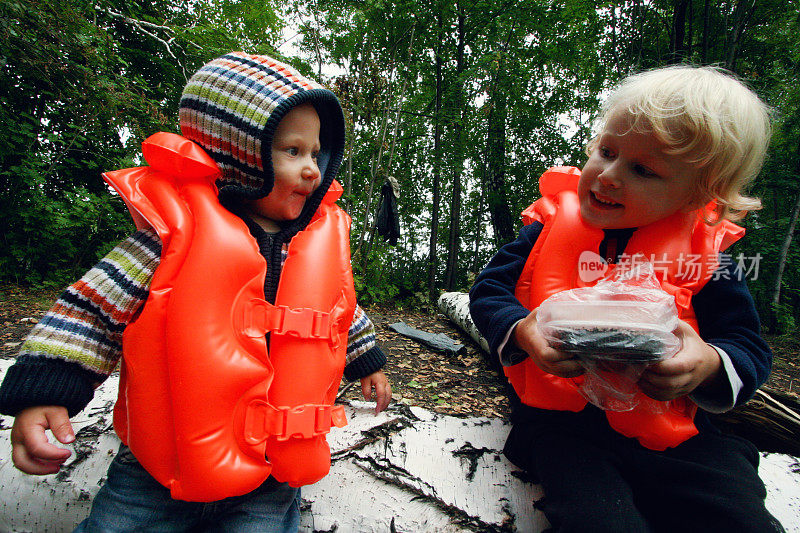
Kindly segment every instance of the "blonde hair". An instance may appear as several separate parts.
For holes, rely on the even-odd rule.
[[[715,67],[672,66],[648,71],[625,78],[602,106],[601,125],[619,113],[629,114],[631,128],[640,133],[653,133],[662,144],[667,145],[666,153],[683,156],[687,162],[697,164],[701,170],[701,177],[695,188],[699,204],[704,205],[713,200],[717,202],[711,222],[724,219],[737,220],[745,216],[746,212],[762,208],[760,200],[743,194],[746,187],[757,175],[763,163],[771,136],[769,109],[752,91],[730,73]]]

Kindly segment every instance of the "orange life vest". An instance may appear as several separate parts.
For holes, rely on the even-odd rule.
[[[296,487],[318,481],[330,470],[330,452],[325,436],[333,425],[346,425],[343,407],[333,405],[343,372],[348,334],[356,304],[349,252],[349,217],[334,204],[342,189],[335,181],[306,229],[291,240],[273,306],[264,300],[263,284],[268,266],[244,222],[219,204],[214,183],[220,172],[214,162],[199,146],[178,135],[161,132],[143,142],[144,155],[150,166],[105,173],[104,178],[122,195],[139,227],[153,227],[162,241],[162,255],[141,314],[125,329],[119,395],[114,414],[115,430],[150,474],[171,491],[172,498],[191,501],[212,501],[253,491],[271,475]]]
[[[587,250],[596,253],[605,234],[602,230],[588,226],[581,218],[577,190],[580,169],[572,167],[556,167],[547,171],[540,179],[541,197],[522,213],[525,225],[537,221],[543,224],[543,228],[527,260],[516,287],[516,297],[527,308],[533,310],[552,294],[577,287],[592,285],[597,282],[584,282],[579,274],[580,255]],[[690,300],[709,280],[718,266],[718,253],[743,236],[743,229],[726,220],[716,225],[706,224],[701,217],[705,210],[690,213],[678,213],[636,230],[628,242],[625,251],[630,256],[641,254],[655,264],[656,274],[664,290],[674,296],[681,318],[697,329],[697,323]],[[610,426],[623,435],[637,439],[645,447],[659,451],[676,446],[697,433],[693,420],[697,407],[687,396],[659,404],[666,408],[662,414],[654,414],[652,407],[654,401],[638,391],[639,406],[628,412],[605,411]],[[524,404],[540,408],[579,412],[586,406],[587,400],[578,392],[582,377],[570,379],[558,377],[543,371],[528,357],[523,362],[503,369]]]

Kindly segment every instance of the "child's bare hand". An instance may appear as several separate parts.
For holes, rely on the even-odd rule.
[[[375,390],[375,399],[376,403],[375,412],[376,415],[385,409],[388,405],[391,399],[392,394],[391,387],[387,378],[382,370],[379,370],[365,377],[360,379],[363,396],[367,401],[372,400],[372,391]]]
[[[646,369],[639,380],[638,385],[645,394],[657,400],[671,400],[691,393],[697,388],[702,386],[709,387],[714,385],[721,372],[722,361],[717,351],[706,343],[702,339],[686,322],[681,321],[675,333],[682,341],[682,349],[673,357],[650,366]]]
[[[513,339],[519,348],[526,352],[543,371],[561,377],[573,377],[583,374],[584,370],[579,361],[574,355],[556,350],[550,347],[546,340],[539,332],[536,327],[537,319],[536,320],[537,310],[535,310],[517,324],[512,333]]]
[[[45,433],[45,429],[51,429],[54,435],[59,442],[66,444],[73,442],[75,438],[73,429],[66,408],[59,406],[38,406],[25,409],[16,416],[12,429],[10,437],[12,445],[12,459],[15,466],[20,470],[28,474],[43,475],[56,473],[72,453],[68,450],[57,447],[49,442]]]

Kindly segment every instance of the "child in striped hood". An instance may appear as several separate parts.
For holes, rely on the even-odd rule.
[[[291,68],[268,57],[236,52],[222,56],[203,66],[187,83],[179,106],[182,136],[200,145],[222,172],[216,183],[221,204],[240,219],[267,265],[264,286],[264,300],[274,305],[292,239],[307,231],[331,188],[344,152],[344,119],[336,95]],[[47,442],[44,430],[50,428],[61,443],[73,442],[74,434],[69,419],[83,409],[93,397],[94,388],[115,369],[123,354],[123,332],[141,316],[154,294],[149,289],[159,266],[170,262],[167,243],[155,229],[146,226],[123,241],[77,282],[68,287],[23,343],[15,365],[10,368],[0,388],[0,412],[16,417],[11,435],[14,465],[30,474],[54,474],[71,454]],[[126,531],[147,528],[172,531],[218,527],[238,531],[296,531],[299,523],[299,489],[270,477],[254,491],[209,503],[174,500],[167,489],[146,471],[125,444],[109,468],[108,479],[94,501],[91,514],[75,531]],[[344,376],[349,381],[360,379],[365,399],[376,398],[376,414],[388,405],[392,392],[382,368],[387,359],[377,343],[373,323],[353,301],[354,310],[349,329]],[[328,268],[324,257],[319,257],[320,268]],[[196,287],[197,292],[214,287]],[[347,288],[335,288],[345,295]]]

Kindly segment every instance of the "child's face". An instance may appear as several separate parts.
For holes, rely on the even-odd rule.
[[[680,210],[688,211],[697,207],[694,196],[694,183],[700,178],[700,169],[694,164],[686,162],[678,156],[664,153],[665,146],[656,139],[654,135],[630,130],[628,117],[621,112],[612,116],[599,136],[580,177],[578,188],[581,215],[588,224],[596,228],[613,229],[641,227],[669,216]]]
[[[271,149],[274,178],[274,184],[270,193],[265,197],[252,202],[251,207],[256,213],[271,221],[282,221],[293,220],[300,215],[307,199],[320,184],[320,171],[317,164],[317,156],[320,150],[320,120],[312,104],[304,104],[294,108],[279,122],[274,135]]]

